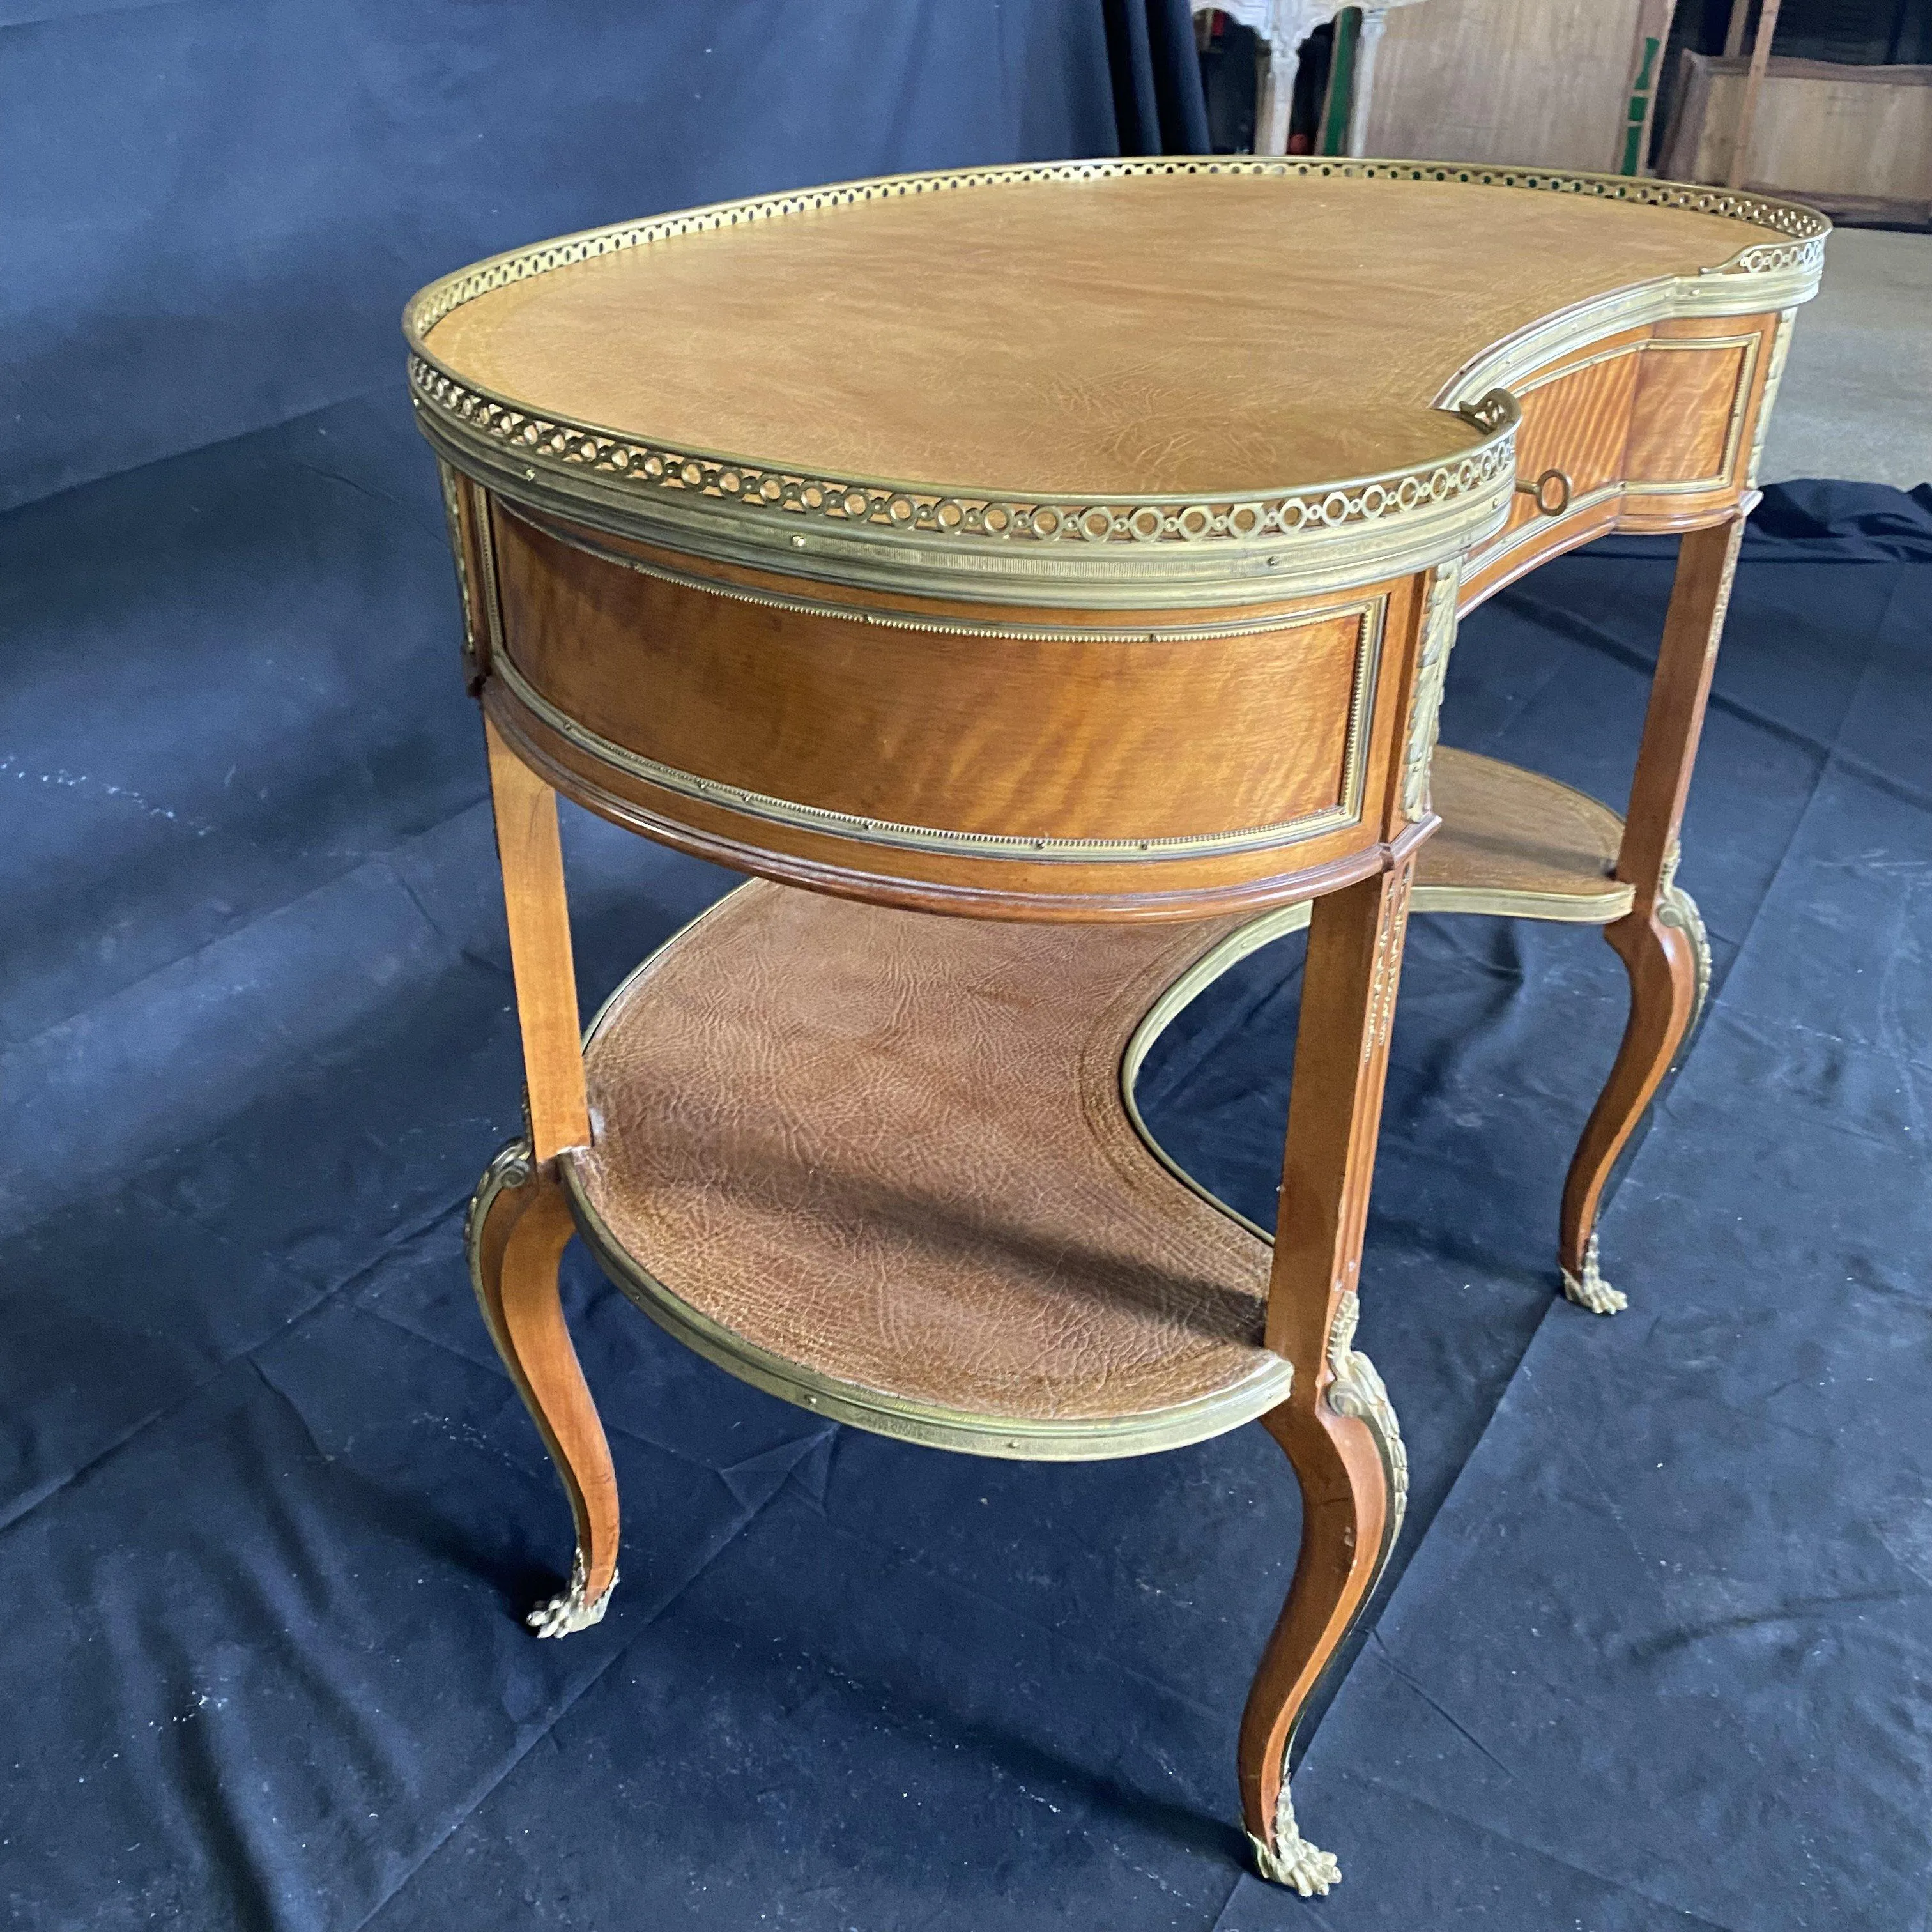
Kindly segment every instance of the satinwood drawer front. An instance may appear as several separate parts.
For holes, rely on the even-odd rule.
[[[1628,512],[1646,523],[1670,525],[1728,506],[1748,484],[1745,470],[1756,414],[1762,407],[1767,334],[1778,319],[1766,317],[1668,322],[1657,326],[1645,351],[1635,396],[1624,464]]]
[[[1526,486],[1555,470],[1568,483],[1568,506],[1559,515],[1546,516],[1529,494],[1519,494],[1504,530],[1476,553],[1462,578],[1464,610],[1541,560],[1618,526],[1675,530],[1707,521],[1734,503],[1745,487],[1755,420],[1763,409],[1767,336],[1777,316],[1668,322],[1620,334],[1520,383],[1517,476]]]
[[[578,802],[745,867],[906,903],[976,909],[987,892],[1030,894],[1055,916],[1179,916],[1194,902],[1270,902],[1302,874],[1370,852],[1387,835],[1422,608],[1420,582],[1411,576],[1310,598],[1195,612],[1043,610],[847,591],[746,569],[706,578],[647,546],[495,503],[488,512],[490,714],[521,752]]]
[[[1529,494],[1518,493],[1504,530],[1480,553],[1474,576],[1489,586],[1517,574],[1543,556],[1573,546],[1615,525],[1624,489],[1624,456],[1648,331],[1632,331],[1606,341],[1583,356],[1570,358],[1550,373],[1531,379],[1517,392],[1522,416],[1517,442],[1517,472],[1521,482],[1531,484],[1553,470],[1568,481],[1570,503],[1561,516],[1546,517]]]

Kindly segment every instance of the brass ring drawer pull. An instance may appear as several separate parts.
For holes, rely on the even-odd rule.
[[[1539,512],[1545,516],[1558,517],[1565,513],[1570,507],[1574,488],[1570,478],[1562,470],[1553,468],[1546,471],[1533,482],[1518,482],[1514,487],[1518,492],[1532,496]],[[1557,492],[1552,502],[1549,494],[1550,486],[1554,484]]]

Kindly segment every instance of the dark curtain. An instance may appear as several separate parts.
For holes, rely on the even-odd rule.
[[[1206,102],[1188,0],[1103,0],[1119,149],[1122,154],[1205,154],[1211,152]]]
[[[1120,41],[1096,0],[728,0],[648,5],[597,0],[194,0],[103,8],[99,0],[22,0],[0,6],[0,242],[8,353],[0,358],[0,507],[299,417],[361,393],[400,395],[400,308],[416,286],[470,260],[541,237],[667,208],[874,174],[1104,154],[1115,152],[1110,68]],[[1150,76],[1192,55],[1180,4],[1175,32],[1142,31],[1141,62]],[[1149,85],[1150,102],[1174,94],[1172,77]]]
[[[518,1625],[569,1550],[563,1499],[477,1316],[462,1253],[463,1202],[518,1115],[521,1075],[478,727],[458,670],[458,605],[433,466],[408,417],[397,312],[418,283],[494,248],[673,206],[872,172],[1197,146],[1198,97],[1181,8],[1121,0],[0,0],[0,1889],[6,1932],[1307,1932],[1921,1927],[1932,1766],[1932,1455],[1922,1412],[1932,1362],[1932,1153],[1923,1016],[1931,1006],[1932,500],[1852,485],[1774,488],[1746,544],[1684,844],[1718,958],[1712,1006],[1624,1181],[1606,1235],[1632,1310],[1606,1324],[1552,1298],[1550,1238],[1562,1168],[1623,1021],[1623,970],[1587,928],[1418,916],[1397,1014],[1361,1319],[1409,1440],[1412,1497],[1395,1570],[1298,1790],[1304,1823],[1349,1874],[1318,1906],[1244,1878],[1232,1762],[1236,1712],[1293,1568],[1298,1506],[1280,1452],[1252,1427],[1168,1455],[1060,1467],[954,1456],[836,1427],[724,1375],[631,1310],[578,1246],[566,1264],[572,1332],[617,1454],[629,1526],[610,1616],[560,1645]],[[1622,538],[1538,571],[1465,625],[1443,716],[1446,739],[1616,799],[1628,784],[1670,585],[1670,540]],[[1140,1090],[1161,1140],[1220,1195],[1265,1222],[1276,1198],[1300,953],[1294,940],[1258,952],[1169,1030]],[[584,1010],[730,878],[570,808],[564,818]]]

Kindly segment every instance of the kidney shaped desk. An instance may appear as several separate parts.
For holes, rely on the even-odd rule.
[[[731,1372],[830,1418],[920,1443],[998,1456],[1104,1458],[1184,1444],[1259,1418],[1288,1453],[1304,1504],[1298,1566],[1242,1720],[1239,1781],[1259,1868],[1307,1893],[1338,1873],[1296,1830],[1287,1777],[1297,1720],[1371,1590],[1400,1522],[1407,1474],[1394,1412],[1354,1336],[1359,1260],[1406,911],[1412,906],[1601,923],[1630,970],[1630,1023],[1570,1174],[1560,1236],[1568,1292],[1608,1312],[1592,1228],[1604,1178],[1688,1025],[1707,970],[1696,910],[1674,880],[1677,830],[1757,447],[1794,308],[1815,289],[1827,224],[1808,210],[1745,194],[1648,182],[1392,162],[1161,160],[1038,166],[872,181],[631,223],[499,256],[424,290],[406,319],[418,419],[440,458],[486,733],[526,1068],[528,1130],[488,1170],[468,1228],[472,1274],[492,1333],[557,1462],[577,1519],[572,1580],[531,1622],[557,1636],[600,1617],[617,1574],[613,1467],[559,1307],[557,1261],[574,1232],[649,1315]],[[1685,532],[1628,818],[1541,776],[1436,746],[1437,706],[1459,613],[1541,560],[1612,528]],[[1300,924],[1310,931],[1274,1241],[1168,1160],[1136,1113],[1133,1075],[1160,1027],[1244,952]],[[554,802],[558,792],[622,826],[755,876],[638,967],[580,1036]]]

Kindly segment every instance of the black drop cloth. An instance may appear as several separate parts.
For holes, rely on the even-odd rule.
[[[1910,1932],[1927,1924],[1932,1600],[1930,1250],[1932,496],[1820,483],[1771,491],[1749,536],[1688,826],[1683,876],[1709,916],[1719,974],[1712,1008],[1606,1216],[1608,1262],[1633,1307],[1604,1322],[1551,1298],[1561,1174],[1622,1023],[1622,969],[1589,930],[1428,916],[1413,922],[1367,1260],[1363,1332],[1405,1419],[1415,1489],[1396,1573],[1296,1781],[1303,1822],[1347,1875],[1312,1905],[1244,1877],[1232,1760],[1240,1698],[1292,1568],[1298,1510],[1286,1465],[1258,1429],[1163,1456],[1062,1468],[976,1462],[835,1429],[736,1383],[669,1342],[572,1254],[568,1306],[613,1441],[627,1513],[622,1582],[602,1625],[541,1644],[517,1620],[568,1556],[568,1512],[470,1299],[460,1204],[517,1116],[517,1046],[475,711],[460,692],[456,599],[430,460],[407,423],[394,316],[412,287],[488,250],[657,207],[890,169],[1106,151],[1151,138],[1120,118],[1120,8],[1094,0],[673,4],[37,1],[0,19],[8,334],[0,665],[0,1919],[26,1932],[330,1932],[1145,1928]],[[1447,736],[1622,799],[1670,579],[1669,543],[1618,539],[1537,573],[1466,626],[1451,672]],[[1272,1217],[1300,953],[1295,940],[1258,954],[1190,1010],[1145,1072],[1145,1108],[1173,1151],[1251,1216]],[[585,1005],[731,881],[566,809]],[[1149,0],[1147,59],[1172,39]],[[1178,97],[1127,87],[1162,122]]]
[[[1551,1237],[1562,1166],[1621,1025],[1622,970],[1593,932],[1438,916],[1414,922],[1366,1271],[1364,1334],[1403,1413],[1416,1478],[1398,1576],[1298,1777],[1305,1827],[1342,1858],[1345,1884],[1316,1907],[1242,1877],[1231,1761],[1240,1696],[1291,1571],[1298,1514],[1286,1465],[1257,1429],[1168,1456],[1067,1468],[981,1462],[836,1430],[734,1382],[662,1336],[572,1253],[570,1310],[614,1441],[628,1512],[623,1582],[601,1627],[540,1645],[516,1621],[568,1554],[568,1514],[469,1298],[460,1203],[516,1114],[517,1050],[476,721],[458,687],[455,604],[429,462],[392,399],[347,404],[14,512],[0,526],[16,630],[5,662],[5,1213],[0,1895],[22,1928],[212,1928],[1147,1926],[1909,1928],[1924,1923],[1932,1586],[1927,1180],[1932,504],[1846,484],[1774,490],[1748,541],[1688,825],[1684,874],[1709,916],[1720,975],[1712,1010],[1607,1216],[1606,1247],[1632,1310],[1604,1322],[1552,1300]],[[1616,797],[1625,782],[1670,573],[1670,544],[1619,541],[1543,570],[1467,625],[1451,674],[1448,735]],[[1292,1049],[1297,940],[1246,962],[1174,1026],[1144,1077],[1149,1114],[1175,1154],[1250,1215],[1270,1216]],[[730,882],[566,808],[585,1001]]]

